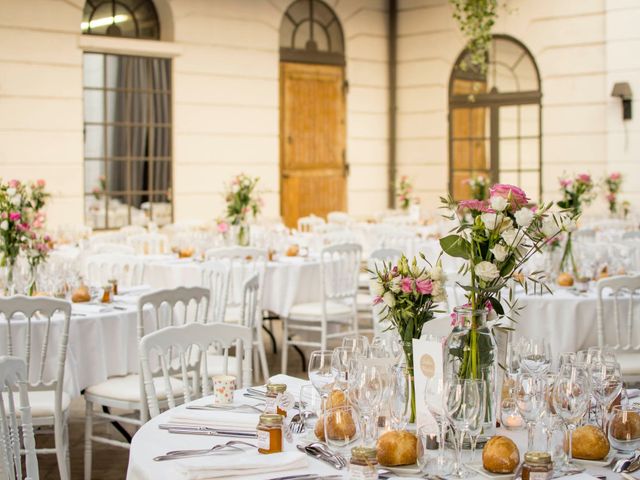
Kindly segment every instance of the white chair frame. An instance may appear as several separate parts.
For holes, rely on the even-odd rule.
[[[144,262],[140,257],[133,255],[105,254],[98,254],[87,257],[85,265],[86,277],[87,282],[92,285],[101,286],[107,284],[109,279],[117,279],[119,285],[127,287],[141,285],[143,280],[144,272]]]
[[[0,360],[0,444],[5,474],[9,480],[23,479],[21,455],[25,454],[26,480],[39,480],[39,474],[31,412],[28,394],[28,384],[26,363],[20,357],[2,356]],[[19,396],[20,426],[18,421],[14,397],[16,390]],[[22,437],[24,445],[24,454],[21,450],[19,430],[22,430]],[[7,392],[7,407],[5,404],[3,392]]]
[[[211,393],[211,381],[204,356],[211,345],[223,348],[225,361],[223,375],[228,373],[229,348],[236,346],[236,357],[237,371],[242,383],[239,388],[251,386],[251,358],[253,333],[250,327],[235,325],[205,324],[192,323],[176,327],[168,327],[144,336],[140,343],[139,354],[141,359],[144,382],[151,418],[159,415],[161,407],[156,394],[154,377],[161,373],[168,393],[168,406],[173,409],[176,405],[176,399],[173,394],[170,383],[171,377],[179,374],[185,388],[183,400],[187,403],[201,394],[205,397]],[[152,370],[149,360],[153,350],[160,358],[160,369]],[[196,373],[190,379],[189,372]],[[194,384],[192,388],[188,387],[190,383]]]
[[[118,243],[112,243],[107,242],[96,244],[93,248],[93,254],[106,254],[127,255],[131,256],[135,255],[135,250],[132,246],[124,244]]]
[[[207,322],[223,322],[225,317],[228,300],[230,271],[229,265],[221,261],[209,261],[202,264],[202,286],[209,289],[210,294],[209,301],[209,310],[207,318]]]
[[[313,315],[313,319],[297,317],[291,313],[283,319],[282,373],[286,375],[288,358],[288,347],[293,345],[319,348],[325,351],[330,340],[354,333],[358,333],[357,310],[357,294],[362,248],[359,244],[345,243],[324,248],[321,253],[321,292],[320,311]],[[328,315],[328,303],[342,303],[348,307],[350,313],[343,315]],[[320,333],[320,341],[304,340],[297,340],[289,337],[299,332]],[[346,326],[349,330],[329,333],[328,329],[329,323],[340,326]]]
[[[166,254],[170,252],[170,245],[168,236],[164,234],[155,232],[148,233],[143,233],[129,236],[127,239],[127,244],[131,245],[136,251],[136,253],[146,255],[151,255]]]
[[[189,305],[195,303],[195,322],[204,321],[208,310],[209,290],[201,287],[179,287],[174,289],[160,290],[143,295],[138,299],[137,312],[137,335],[138,343],[148,333],[172,326],[194,323],[189,317]],[[139,427],[149,420],[147,398],[143,381],[142,369],[140,366],[139,379],[139,397],[134,401],[95,395],[91,393],[90,386],[84,394],[86,404],[85,423],[85,480],[89,480],[91,476],[92,462],[92,441],[113,446],[129,449],[129,443],[93,434],[93,422],[94,418],[130,424]],[[94,412],[93,408],[94,404],[104,407],[121,409],[134,413],[120,415],[104,412]],[[152,321],[152,329],[145,328],[144,310],[147,305],[151,306],[154,313]],[[174,314],[175,307],[180,304],[184,307],[183,315],[178,316]],[[168,401],[163,399],[160,404],[163,409],[168,406]],[[164,315],[163,305],[169,308],[169,315]],[[134,412],[138,412],[137,418]]]
[[[640,325],[634,325],[634,302],[640,302],[640,297],[634,295],[640,288],[640,275],[632,276],[628,276],[624,275],[601,279],[596,283],[597,297],[597,325],[598,347],[609,347],[614,353],[637,354],[640,363],[640,344],[632,345],[634,328],[640,328]],[[608,321],[607,331],[614,330],[615,336],[615,344],[608,344],[605,337],[605,325],[603,301],[603,291],[606,289],[611,289],[613,298],[613,326]],[[619,304],[622,300],[618,296],[625,291],[629,294],[626,319],[621,319]],[[623,376],[626,374],[622,371]]]
[[[326,222],[325,222],[323,218],[313,215],[305,217],[300,217],[297,222],[297,230],[300,232],[307,232],[312,233],[316,231],[320,227],[324,226]]]
[[[32,418],[33,427],[46,426],[53,426],[54,432],[55,448],[42,448],[36,449],[36,454],[56,454],[60,478],[66,480],[70,478],[69,450],[68,439],[68,410],[63,410],[62,406],[64,375],[67,351],[71,310],[70,302],[53,298],[39,297],[28,297],[20,295],[14,297],[0,298],[0,315],[4,316],[7,322],[6,353],[11,356],[16,356],[15,350],[27,352],[27,356],[22,358],[26,366],[26,379],[28,383],[29,391],[52,391],[54,399],[53,416],[47,416]],[[63,324],[58,341],[55,374],[55,378],[51,380],[45,380],[45,366],[49,352],[54,351],[51,342],[51,330],[52,316],[58,311],[63,314]],[[15,321],[22,322],[26,319],[13,319],[16,313],[22,313],[26,318],[28,334],[25,345],[15,345],[11,333],[11,323]],[[32,324],[35,315],[47,322],[44,337],[39,351],[32,344],[33,329]]]

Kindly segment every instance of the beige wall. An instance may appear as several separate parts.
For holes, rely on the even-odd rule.
[[[152,54],[174,56],[174,203],[176,219],[211,218],[223,213],[222,184],[241,171],[261,176],[268,217],[279,215],[278,93],[279,23],[290,0],[156,0],[163,20],[163,41],[154,46],[108,38],[109,51],[127,52],[130,45]],[[49,215],[52,224],[83,222],[82,179],[82,48],[95,48],[93,40],[78,34],[84,0],[0,0],[0,177],[45,178],[54,194]],[[359,215],[386,207],[387,115],[387,93],[386,2],[382,0],[328,0],[341,20],[345,36],[347,58],[348,100],[348,160],[352,166],[349,182],[349,209]]]
[[[619,169],[626,175],[623,196],[634,199],[640,206],[640,173],[637,167],[640,151],[638,144],[639,120],[626,122],[629,146],[624,152],[623,126],[619,100],[609,97],[614,79],[629,81],[634,91],[640,94],[640,61],[637,53],[640,41],[635,25],[640,18],[640,4],[632,0],[508,0],[509,14],[502,9],[494,32],[513,36],[525,44],[533,54],[542,77],[543,195],[545,200],[557,199],[557,177],[564,172],[577,173],[586,170],[599,179],[607,171]],[[438,198],[448,187],[448,81],[454,62],[464,47],[464,40],[451,16],[452,10],[448,0],[400,0],[398,70],[398,137],[399,172],[412,176],[425,207],[437,207]],[[605,206],[601,197],[592,208],[603,210]]]

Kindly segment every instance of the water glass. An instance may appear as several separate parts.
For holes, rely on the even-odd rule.
[[[417,464],[423,473],[437,475],[447,475],[450,471],[450,462],[447,461],[445,455],[445,443],[442,442],[440,432],[441,427],[439,423],[429,423],[418,428],[417,433]]]
[[[640,408],[635,405],[615,405],[609,417],[608,437],[612,446],[616,449],[623,452],[632,452],[640,447]]]
[[[325,440],[329,448],[333,451],[344,455],[348,455],[352,447],[359,443],[361,436],[361,431],[358,419],[358,414],[354,407],[350,406],[340,406],[326,410],[323,416]]]
[[[321,395],[323,398],[327,398],[333,388],[336,377],[336,373],[332,366],[332,360],[333,352],[329,350],[318,350],[312,352],[309,359],[308,372],[309,378],[312,384]]]
[[[353,352],[364,356],[368,356],[369,343],[368,338],[363,335],[348,335],[343,338],[342,342],[342,346]]]

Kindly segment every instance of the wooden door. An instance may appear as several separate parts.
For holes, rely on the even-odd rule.
[[[344,67],[335,66],[280,62],[280,99],[281,213],[287,227],[295,227],[298,218],[312,214],[324,216],[331,211],[347,211],[346,187],[347,165],[345,159],[345,110]]]

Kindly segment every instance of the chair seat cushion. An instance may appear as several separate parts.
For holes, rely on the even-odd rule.
[[[322,316],[322,302],[313,302],[294,305],[290,310],[289,318],[302,320],[307,319],[319,320]],[[341,317],[350,316],[353,312],[351,306],[336,302],[327,302],[326,307],[326,311],[330,321],[332,317]]]
[[[51,390],[46,391],[29,391],[28,394],[31,410],[32,418],[43,417],[53,417],[55,408],[55,392]],[[61,406],[62,412],[66,411],[69,407],[71,400],[69,395],[63,392],[62,395]],[[13,395],[17,416],[20,417],[20,412],[19,408],[20,402],[19,397],[19,393],[15,392]],[[5,403],[5,408],[7,408],[7,404],[8,398],[6,393],[3,393],[3,399]]]
[[[136,374],[113,377],[99,384],[88,387],[84,392],[93,396],[125,401],[131,401],[133,402],[140,401],[140,376]],[[157,398],[163,400],[167,398],[167,393],[164,378],[154,378],[154,384]],[[174,396],[181,396],[184,390],[182,382],[176,378],[170,377],[171,388]]]
[[[635,375],[640,375],[640,351],[636,352],[627,352],[615,351],[616,359],[620,366],[622,376]]]

